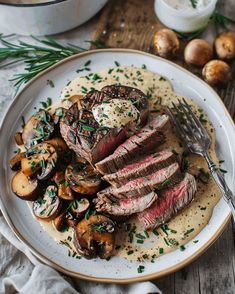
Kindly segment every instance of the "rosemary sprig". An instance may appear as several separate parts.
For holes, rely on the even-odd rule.
[[[190,0],[192,7],[195,9],[197,5],[198,0]]]
[[[0,69],[15,64],[19,62],[24,62],[26,65],[24,73],[17,74],[10,80],[15,82],[14,86],[16,86],[17,90],[24,84],[29,81],[39,73],[44,70],[55,64],[61,60],[65,58],[81,52],[85,51],[87,50],[77,45],[71,44],[62,44],[58,42],[51,38],[41,39],[35,37],[31,37],[39,43],[39,45],[33,45],[26,42],[19,41],[17,44],[5,40],[13,35],[4,36],[3,34],[0,34],[0,41],[4,47],[0,47]],[[105,44],[98,40],[93,41],[86,41],[100,48]]]

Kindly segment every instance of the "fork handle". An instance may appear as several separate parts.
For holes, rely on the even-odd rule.
[[[235,198],[232,192],[229,188],[225,181],[224,176],[214,162],[213,162],[207,152],[206,154],[205,152],[204,157],[208,164],[208,166],[215,181],[219,187],[222,193],[222,195],[223,197],[230,207],[233,216],[234,222],[235,220]]]

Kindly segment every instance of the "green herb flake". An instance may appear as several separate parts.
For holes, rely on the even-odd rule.
[[[180,251],[184,251],[186,249],[184,245],[181,245],[180,247]]]
[[[53,81],[48,79],[47,81],[47,85],[48,85],[52,88],[56,87],[55,86]]]
[[[163,254],[164,253],[164,249],[163,248],[159,248],[159,254]]]
[[[149,235],[147,231],[148,230],[144,230],[145,237],[148,238],[149,238]]]
[[[159,81],[166,81],[166,77],[165,79],[162,75],[159,79]]]
[[[139,266],[137,269],[138,274],[139,273],[143,273],[145,268],[144,266],[140,265]]]
[[[115,64],[118,68],[120,65],[120,63],[116,61],[114,61]]]
[[[84,65],[84,67],[86,67],[90,65],[91,64],[91,60],[88,60]]]
[[[129,250],[127,253],[127,255],[131,255],[135,252],[133,250]]]

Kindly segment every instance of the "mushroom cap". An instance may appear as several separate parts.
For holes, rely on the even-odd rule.
[[[235,59],[235,32],[223,32],[216,38],[215,42],[215,46],[216,52],[219,58],[225,60]]]
[[[153,46],[155,50],[156,54],[162,57],[170,57],[174,55],[179,48],[180,45],[179,40],[175,32],[169,29],[163,29],[156,32],[153,39]]]
[[[229,65],[225,62],[220,60],[212,60],[206,64],[203,69],[202,72],[203,77],[205,81],[211,85],[219,85],[228,83],[232,76],[231,69]]]
[[[85,257],[89,259],[98,256],[103,259],[106,259],[112,255],[114,249],[115,243],[115,226],[112,220],[102,215],[91,215],[88,219],[84,219],[80,222],[77,225],[74,232],[74,244],[76,249],[78,253]]]
[[[201,67],[205,65],[211,59],[213,55],[213,48],[211,44],[207,41],[202,39],[195,39],[191,41],[190,41],[185,48],[184,52],[184,56],[186,63],[192,65]]]

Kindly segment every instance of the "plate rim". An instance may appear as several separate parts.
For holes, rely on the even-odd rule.
[[[95,277],[71,271],[63,267],[52,261],[36,250],[21,234],[16,228],[8,213],[6,208],[3,203],[3,202],[0,196],[0,208],[5,219],[17,238],[26,245],[35,256],[44,263],[61,272],[70,276],[89,281],[106,283],[125,284],[156,279],[172,273],[186,266],[192,262],[205,252],[219,237],[221,235],[231,218],[231,213],[229,213],[222,224],[215,232],[211,239],[194,253],[183,261],[166,269],[153,273],[136,277],[124,279]],[[38,79],[52,70],[74,59],[78,59],[87,55],[93,55],[91,54],[110,52],[114,53],[116,52],[137,54],[150,57],[167,63],[177,68],[201,82],[211,91],[213,95],[221,104],[228,118],[235,129],[235,124],[223,102],[215,90],[201,79],[186,69],[173,62],[149,53],[134,49],[118,48],[111,48],[107,49],[98,49],[90,50],[70,56],[64,59],[45,70],[40,73],[27,83],[14,98],[8,107],[2,119],[0,127],[0,137],[3,129],[4,122],[11,109],[24,91]]]

